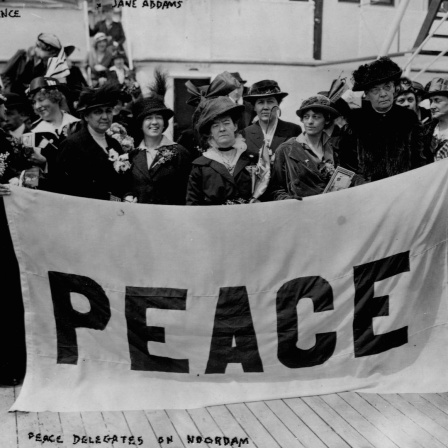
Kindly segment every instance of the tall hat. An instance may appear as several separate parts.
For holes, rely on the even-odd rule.
[[[402,74],[402,71],[399,66],[388,57],[382,57],[370,63],[362,65],[352,73],[352,79],[354,83],[352,90],[355,91],[365,91],[370,89],[376,85],[392,81],[398,83]]]
[[[203,109],[209,100],[218,97],[223,97],[228,95],[240,86],[239,82],[228,72],[226,71],[217,75],[209,86],[205,89],[197,89],[196,93],[199,99],[197,100],[198,104],[196,109],[192,117],[192,121],[193,127],[197,129],[196,125]]]
[[[426,96],[426,97],[430,97],[436,95],[441,95],[448,96],[448,78],[435,77],[425,86]]]
[[[215,119],[221,116],[231,116],[234,122],[237,122],[240,118],[245,109],[244,105],[235,104],[228,96],[220,96],[218,97],[209,99],[204,102],[201,112],[198,118],[196,128],[200,135],[205,135],[209,133],[211,125]]]
[[[85,87],[81,92],[78,104],[77,111],[84,114],[93,109],[101,107],[114,107],[118,102],[121,93],[119,85],[115,83],[105,83],[104,85],[98,88]]]
[[[136,101],[133,107],[133,115],[138,123],[138,127],[140,127],[145,117],[154,113],[159,114],[165,119],[166,123],[174,116],[174,112],[164,104],[164,99],[167,89],[167,83],[168,75],[157,68],[154,71],[154,82],[149,86],[150,92],[149,96]]]
[[[329,113],[332,117],[336,117],[341,114],[333,106],[329,98],[323,95],[318,94],[303,101],[300,107],[295,113],[301,118],[302,118],[305,112],[312,109],[313,110]]]
[[[251,102],[254,102],[259,99],[273,96],[279,101],[289,94],[285,92],[282,92],[277,82],[273,80],[263,80],[255,83],[251,86],[247,95],[243,96],[244,99]]]

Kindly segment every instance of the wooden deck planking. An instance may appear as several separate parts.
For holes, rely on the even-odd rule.
[[[333,394],[329,395],[324,395],[320,398],[343,418],[348,423],[368,441],[374,446],[380,448],[396,448],[399,446],[394,442],[367,419],[345,400],[337,394]],[[375,414],[369,417],[375,418]]]
[[[258,420],[277,442],[281,447],[296,448],[306,448],[301,442],[282,422],[271,410],[264,402],[252,402],[246,404],[248,408]]]
[[[364,399],[377,409],[383,415],[387,418],[403,431],[407,433],[411,439],[417,441],[423,448],[432,447],[436,447],[440,448],[445,446],[431,435],[431,434],[422,428],[415,424],[415,422],[383,398],[376,394],[360,394]]]
[[[396,422],[392,419],[388,418],[379,411],[366,400],[357,393],[339,393],[338,395],[360,413],[363,417],[374,425],[385,435],[394,442],[398,447],[403,445],[409,448],[424,448],[424,446],[420,444],[412,437],[409,434],[402,430],[401,426],[396,424]]]
[[[206,408],[200,408],[198,409],[191,409],[187,411],[190,416],[194,422],[201,434],[210,436],[214,438],[217,437],[222,437],[225,435],[216,423]]]
[[[131,432],[137,441],[140,436],[143,439],[145,444],[149,447],[159,448],[161,444],[159,444],[149,421],[144,411],[126,411],[124,415]]]
[[[282,422],[296,437],[306,448],[326,448],[326,446],[316,434],[301,420],[299,416],[294,413],[282,400],[273,400],[265,402],[267,406],[274,412]]]
[[[184,448],[185,446],[178,434],[167,414],[165,411],[145,411],[146,416],[150,422],[155,435],[157,440],[162,439],[159,443],[161,447],[176,448]],[[172,442],[169,441],[168,437],[172,437]]]
[[[168,410],[167,413],[168,416],[176,430],[180,438],[188,445],[189,437],[193,437],[194,445],[195,447],[202,448],[209,447],[209,445],[202,440],[209,434],[202,435],[186,410]]]
[[[214,406],[206,408],[222,432],[225,437],[231,438],[235,437],[242,438],[249,437],[249,445],[244,445],[252,448],[260,448],[265,445],[261,442],[258,444],[256,439],[251,438],[245,427],[243,426],[243,422],[234,418],[232,414],[226,406]],[[273,443],[272,448],[276,448],[278,446],[274,440]]]
[[[314,433],[318,434],[320,439],[330,448],[336,447],[339,448],[350,448],[350,445],[324,420],[317,414],[300,398],[292,398],[283,400],[293,411],[297,415],[303,420]]]
[[[367,448],[377,448],[366,439],[354,428],[322,399],[319,395],[312,397],[304,397],[303,401],[326,422],[352,447]]]
[[[404,395],[400,394],[400,397],[412,404],[422,412],[432,419],[441,426],[446,429],[448,429],[448,416],[445,412],[422,397],[418,394],[406,394]]]
[[[113,412],[53,413],[7,413],[13,402],[18,388],[0,388],[0,448],[33,448],[47,446],[73,447],[73,435],[94,437],[115,434],[120,437],[119,442],[114,444],[101,441],[101,447],[116,448],[129,444],[121,441],[121,436],[143,437],[143,448],[186,448],[191,446],[214,448],[215,437],[248,438],[250,444],[242,446],[253,448],[387,448],[448,448],[448,394],[403,394],[381,395],[349,392],[331,395],[235,404],[188,410]],[[29,439],[28,432],[63,435],[64,444],[42,443]],[[212,443],[187,443],[189,436],[211,437]],[[80,446],[100,446],[96,443],[79,443]],[[167,436],[173,436],[173,441],[168,443]]]
[[[97,435],[104,436],[108,435],[107,427],[101,412],[83,412],[81,415],[85,430],[87,436],[93,437]],[[106,442],[102,442],[101,447],[113,448],[112,444]],[[90,446],[94,446],[92,443]]]
[[[448,430],[441,426],[421,411],[397,394],[389,394],[385,395],[381,394],[380,396],[390,403],[404,414],[414,421],[414,423],[425,430],[440,442],[443,444],[448,444]]]

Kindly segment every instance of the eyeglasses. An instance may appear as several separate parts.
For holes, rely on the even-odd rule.
[[[375,87],[369,90],[368,93],[370,93],[375,96],[379,95],[382,89],[383,90],[386,92],[390,92],[393,90],[394,86],[395,85],[391,82],[389,83]]]

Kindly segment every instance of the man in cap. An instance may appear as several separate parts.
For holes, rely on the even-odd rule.
[[[364,91],[366,99],[361,108],[351,110],[348,120],[348,126],[341,138],[339,149],[340,165],[354,171],[368,181],[374,181],[389,177],[422,166],[427,162],[423,154],[423,145],[422,130],[417,116],[414,112],[394,104],[394,94],[399,83],[402,72],[399,66],[387,57],[383,57],[373,62],[363,65],[353,72],[353,91]]]
[[[22,137],[23,134],[30,131],[29,123],[30,117],[32,114],[30,105],[26,98],[14,93],[5,93],[6,101],[5,106],[6,106],[4,130],[8,132],[12,136],[18,139]]]
[[[282,101],[289,93],[282,92],[277,82],[273,80],[262,80],[252,85],[248,93],[243,98],[254,106],[254,110],[258,117],[258,122],[249,126],[244,129],[243,134],[246,140],[248,152],[258,157],[260,149],[263,144],[267,144],[272,159],[278,146],[289,138],[296,137],[303,131],[299,125],[279,119],[280,105]]]
[[[24,94],[28,86],[34,78],[47,75],[49,58],[53,58],[57,62],[57,57],[63,48],[66,58],[74,51],[75,47],[71,46],[63,47],[58,37],[53,34],[47,33],[40,33],[37,37],[36,44],[27,51],[23,50],[18,50],[16,54],[9,60],[1,75],[6,90],[18,94]],[[69,75],[69,71],[64,65],[64,77]]]
[[[94,28],[90,28],[90,35],[91,37],[100,32],[105,34],[109,39],[109,44],[119,51],[124,51],[123,45],[126,39],[124,31],[121,23],[113,20],[114,9],[112,4],[103,5],[102,10],[104,14],[104,19],[95,24]]]

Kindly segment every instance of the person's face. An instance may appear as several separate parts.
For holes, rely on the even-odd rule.
[[[113,20],[113,16],[114,14],[113,10],[108,10],[104,12],[104,16],[106,20],[111,21]]]
[[[235,124],[230,116],[225,116],[214,120],[210,130],[211,138],[217,143],[218,147],[225,148],[232,146],[235,142],[235,133],[237,129],[237,125]]]
[[[6,109],[5,116],[5,122],[4,129],[9,130],[13,131],[22,125],[25,120],[25,118],[22,113],[21,113],[16,109],[11,108],[13,109]]]
[[[305,112],[302,117],[302,121],[305,129],[305,134],[313,136],[317,136],[321,134],[327,122],[324,115],[320,112],[314,111],[312,109]]]
[[[164,123],[163,116],[159,114],[151,114],[145,118],[142,125],[142,129],[144,136],[151,138],[155,138],[160,136],[164,130]]]
[[[52,56],[54,52],[50,51],[49,51],[43,48],[42,44],[38,41],[37,42],[35,48],[35,56],[44,60],[46,60]]]
[[[36,113],[45,121],[51,122],[59,115],[61,114],[60,105],[51,101],[40,93],[37,93],[33,100],[33,106]]]
[[[97,43],[97,51],[102,52],[104,52],[105,51],[107,46],[107,42],[105,41],[101,41]]]
[[[124,67],[124,59],[122,58],[116,58],[114,61],[114,66],[118,69],[122,70]]]
[[[392,105],[394,98],[395,86],[393,82],[389,80],[389,82],[376,85],[372,88],[365,92],[367,98],[371,103],[373,108],[379,112],[388,111]]]
[[[409,92],[398,96],[395,101],[397,105],[407,108],[417,113],[417,102],[414,93]]]
[[[254,107],[254,109],[260,121],[264,123],[269,123],[267,122],[275,117],[275,110],[274,108],[278,107],[278,100],[274,97],[267,97],[256,100]]]
[[[103,135],[111,125],[113,118],[113,108],[106,106],[104,107],[98,107],[92,110],[85,115],[85,119],[89,126],[95,131]]]
[[[430,98],[430,107],[433,118],[435,118],[439,119],[443,117],[447,117],[448,115],[448,97],[444,95],[435,95]]]

